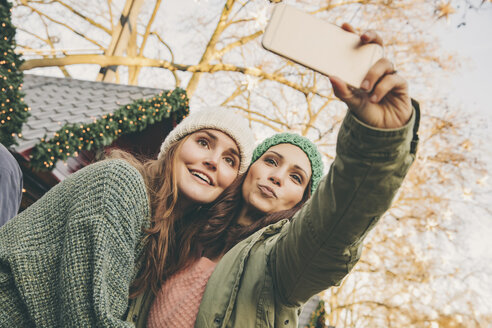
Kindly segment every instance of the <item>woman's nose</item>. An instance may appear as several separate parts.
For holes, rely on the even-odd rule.
[[[274,184],[278,186],[281,186],[281,179],[278,177],[274,175],[273,175],[269,177],[269,181],[270,181]]]
[[[203,162],[204,165],[208,168],[215,171],[216,169],[217,171],[218,161],[219,155],[214,152],[210,152]]]
[[[215,171],[217,169],[217,165],[216,161],[212,160],[208,159],[210,160],[203,161],[205,162],[203,164],[209,169]]]

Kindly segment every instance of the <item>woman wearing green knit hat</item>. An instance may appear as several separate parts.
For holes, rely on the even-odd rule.
[[[238,223],[250,231],[270,221],[269,215],[265,216],[265,213],[275,213],[275,217],[280,214],[290,219],[299,209],[315,190],[323,174],[323,164],[321,156],[316,146],[308,139],[297,134],[289,133],[279,133],[268,138],[258,145],[253,153],[252,162],[241,188],[241,193],[245,203],[239,213]]]
[[[308,139],[297,134],[285,132],[273,135],[262,142],[254,150],[250,167],[245,175],[230,186],[226,191],[212,206],[208,213],[210,223],[215,216],[223,217],[225,213],[220,213],[224,203],[236,203],[228,213],[233,218],[225,239],[229,240],[230,246],[261,228],[284,219],[291,219],[315,191],[323,175],[323,164],[321,155],[316,146]]]
[[[335,158],[327,175],[322,178],[321,157],[313,144],[303,137],[292,134],[279,134],[267,139],[256,148],[248,171],[231,185],[215,202],[204,206],[203,212],[176,230],[177,249],[176,258],[195,257],[180,272],[169,279],[156,294],[144,293],[131,302],[127,319],[142,327],[296,327],[301,306],[313,295],[340,283],[360,258],[363,240],[388,208],[415,157],[419,116],[418,103],[411,104],[406,81],[396,73],[390,60],[382,59],[372,66],[361,86],[363,91],[355,91],[337,77],[330,77],[335,95],[348,105],[349,110],[339,130]],[[380,42],[380,38],[372,32],[361,36],[361,43]],[[192,244],[180,236],[193,236]],[[180,245],[192,245],[191,251]]]

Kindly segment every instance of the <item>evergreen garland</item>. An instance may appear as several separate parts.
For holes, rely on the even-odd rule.
[[[188,100],[185,90],[179,88],[160,94],[148,99],[139,99],[130,104],[121,107],[113,113],[105,115],[92,123],[86,124],[76,123],[66,124],[48,141],[46,135],[33,149],[30,155],[31,166],[36,169],[52,170],[58,160],[64,160],[72,156],[76,157],[81,150],[99,149],[109,145],[121,135],[144,130],[147,126],[171,117],[178,123],[189,113]]]
[[[320,300],[317,307],[313,313],[312,313],[310,318],[309,323],[305,328],[324,328],[326,319],[325,305],[323,300]]]
[[[22,126],[27,120],[30,115],[29,109],[23,99],[24,94],[21,91],[23,79],[23,73],[18,69],[23,61],[17,53],[13,52],[16,46],[15,39],[15,35],[16,31],[11,22],[11,17],[12,5],[6,0],[0,0],[0,30],[2,31],[0,37],[0,134],[0,142],[7,147],[14,144],[17,144],[15,136],[21,137]]]

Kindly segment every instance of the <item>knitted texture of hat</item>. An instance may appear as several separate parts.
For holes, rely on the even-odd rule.
[[[300,148],[307,156],[311,164],[312,176],[311,178],[312,184],[311,192],[314,192],[323,174],[323,164],[321,155],[318,150],[316,145],[306,138],[297,134],[285,132],[283,133],[276,134],[266,139],[254,149],[251,163],[253,163],[265,153],[270,147],[280,144],[287,143],[292,144]]]
[[[239,174],[244,173],[249,166],[254,145],[255,140],[252,131],[249,126],[247,120],[231,111],[223,108],[210,108],[192,113],[176,126],[168,135],[162,144],[160,150],[158,157],[159,158],[165,153],[173,143],[178,141],[190,134],[203,129],[212,129],[221,131],[231,137],[235,142],[238,147],[240,155],[240,161]]]

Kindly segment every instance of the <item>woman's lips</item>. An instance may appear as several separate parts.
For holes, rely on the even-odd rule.
[[[273,189],[267,186],[263,185],[258,185],[258,188],[263,195],[269,198],[277,198],[277,196]]]
[[[203,172],[196,170],[189,170],[189,171],[192,175],[200,180],[206,184],[213,186],[214,184],[212,178],[207,174]]]

